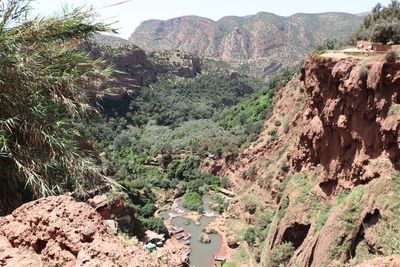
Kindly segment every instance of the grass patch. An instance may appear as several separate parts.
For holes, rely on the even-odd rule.
[[[329,205],[325,207],[320,211],[314,230],[314,234],[318,233],[326,222],[327,220],[332,207],[333,206]]]
[[[248,263],[250,259],[250,255],[247,252],[243,246],[239,246],[235,251],[235,254],[233,256],[234,262],[240,265]]]

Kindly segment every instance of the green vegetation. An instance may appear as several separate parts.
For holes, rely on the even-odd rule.
[[[266,262],[266,267],[286,266],[286,265],[294,253],[295,250],[293,244],[289,242],[284,242],[277,247],[271,250],[271,252]]]
[[[232,80],[227,76],[216,74],[204,74],[195,78],[181,79],[174,79],[170,77],[161,77],[154,83],[150,86],[135,90],[125,114],[119,114],[126,117],[128,123],[138,126],[143,125],[152,120],[158,125],[177,127],[185,121],[201,119],[211,119],[216,110],[221,110],[225,107],[231,106],[237,103],[246,96],[254,92],[255,89],[247,85],[245,80]],[[113,107],[105,106],[105,110],[113,110]]]
[[[109,27],[105,24],[93,22],[91,13],[80,9],[76,9],[58,16],[47,18],[37,17],[31,20],[26,19],[30,6],[30,1],[11,0],[0,3],[0,54],[0,171],[1,175],[0,204],[0,214],[8,213],[22,203],[40,197],[70,191],[80,195],[105,181],[90,156],[79,148],[86,143],[80,125],[95,114],[93,109],[87,104],[85,91],[96,89],[96,85],[107,77],[108,70],[102,68],[101,61],[90,60],[85,53],[79,52],[78,43],[98,31],[109,31]]]
[[[353,229],[357,219],[359,218],[359,216],[361,201],[362,195],[363,197],[365,187],[361,185],[356,187],[355,187],[347,197],[344,203],[344,209],[342,213],[339,218],[340,218],[346,227],[350,229]]]
[[[218,212],[221,213],[225,210],[226,210],[229,204],[229,203],[221,194],[217,193],[218,194],[215,194],[213,198],[215,201],[215,206],[213,207],[212,208]]]
[[[393,171],[391,178],[391,190],[394,194],[390,194],[390,197],[384,196],[382,198],[379,202],[382,202],[379,204],[385,205],[391,213],[387,221],[379,224],[375,227],[372,230],[375,236],[379,239],[379,243],[382,244],[383,249],[386,255],[400,254],[400,234],[396,227],[400,222],[400,171]]]
[[[204,209],[201,195],[197,192],[189,192],[184,195],[183,203],[183,207],[187,208],[188,209],[200,212],[202,212]]]
[[[230,186],[231,185],[230,178],[226,176],[225,176],[221,178],[221,185],[223,188],[228,189]]]
[[[253,214],[256,212],[257,206],[257,205],[253,200],[249,199],[245,201],[245,209],[248,213]]]
[[[374,42],[385,44],[392,43],[400,44],[400,4],[397,0],[392,0],[390,4],[386,7],[384,7],[380,4],[377,4],[372,10],[370,14],[365,17],[363,23],[355,33],[354,36],[356,40],[370,40]]]
[[[248,228],[245,233],[243,239],[247,242],[250,247],[253,247],[256,243],[256,232],[254,228]]]
[[[264,241],[267,237],[273,217],[274,214],[272,210],[268,209],[264,209],[266,210],[260,210],[256,212],[254,218],[255,220],[254,225],[256,234],[260,242]]]
[[[390,50],[392,51],[388,51],[385,55],[385,58],[387,62],[395,62],[398,56],[398,55],[397,51],[396,51]]]
[[[274,123],[274,125],[278,127],[282,125],[280,124],[282,124],[280,120],[275,120]]]
[[[318,233],[324,225],[326,222],[328,218],[329,214],[331,210],[331,206],[329,205],[327,205],[327,206],[320,210],[318,218],[316,222],[316,224],[314,229],[314,233]]]
[[[389,109],[388,111],[388,115],[395,115],[400,114],[400,104],[392,104]]]

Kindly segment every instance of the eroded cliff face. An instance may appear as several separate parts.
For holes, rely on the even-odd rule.
[[[399,253],[400,236],[396,229],[400,219],[400,62],[387,62],[382,58],[371,58],[363,60],[353,58],[335,59],[323,57],[311,57],[303,67],[300,81],[294,80],[278,92],[273,117],[266,122],[266,129],[251,147],[234,159],[228,158],[207,166],[210,170],[231,177],[238,196],[232,203],[227,213],[227,221],[244,222],[257,230],[260,226],[259,218],[263,216],[268,233],[266,237],[259,235],[261,247],[260,266],[276,266],[278,261],[286,266],[354,266],[358,264],[369,266],[366,260],[375,259],[370,262],[390,265],[400,259],[387,257]],[[246,203],[250,197],[259,201],[255,213],[246,212]],[[276,128],[278,119],[286,123]],[[276,258],[285,251],[286,257]],[[278,133],[271,139],[271,132]],[[260,253],[257,249],[253,249],[254,254]],[[274,214],[269,217],[264,214]]]
[[[400,63],[374,59],[367,61],[351,59],[332,60],[321,57],[308,60],[302,71],[302,80],[309,97],[304,108],[302,127],[296,148],[289,154],[294,172],[314,173],[311,190],[305,195],[305,205],[318,205],[299,212],[298,197],[288,194],[288,207],[285,215],[271,234],[268,248],[272,249],[284,241],[297,242],[300,234],[302,240],[291,260],[289,265],[312,266],[341,266],[346,263],[355,264],[370,258],[398,253],[395,243],[399,237],[391,227],[398,222],[399,189],[400,151]],[[310,229],[305,233],[306,225]],[[302,230],[297,225],[303,225]]]
[[[370,63],[363,63],[353,59],[346,59],[338,61],[319,59],[308,60],[302,71],[302,77],[306,90],[310,97],[304,114],[306,127],[301,133],[297,151],[292,155],[294,170],[299,171],[308,166],[315,166],[319,164],[323,167],[323,171],[319,176],[320,187],[329,195],[342,188],[351,188],[360,184],[367,184],[373,179],[379,178],[385,170],[376,169],[372,171],[369,165],[375,160],[381,157],[385,157],[389,159],[394,169],[400,170],[400,126],[399,122],[400,84],[400,64],[391,62],[377,61]]]

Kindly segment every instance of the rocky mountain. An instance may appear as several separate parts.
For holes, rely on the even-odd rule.
[[[274,73],[281,68],[293,65],[301,59],[311,50],[328,38],[340,38],[347,37],[362,22],[362,16],[343,13],[301,14],[296,14],[289,17],[284,17],[269,13],[261,12],[255,15],[243,17],[228,16],[216,21],[200,17],[192,16],[180,17],[164,21],[160,20],[151,20],[143,22],[130,36],[129,41],[133,42],[146,50],[180,50],[233,62],[242,70],[259,75],[268,75]]]

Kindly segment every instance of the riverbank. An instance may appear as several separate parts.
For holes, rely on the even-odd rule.
[[[215,229],[222,239],[222,241],[221,245],[216,254],[216,256],[218,256],[226,259],[227,262],[231,262],[233,258],[234,249],[231,249],[228,245],[227,232],[227,228],[225,224],[225,218],[222,214],[220,217],[216,218],[216,220],[211,223],[210,222],[209,228]]]

